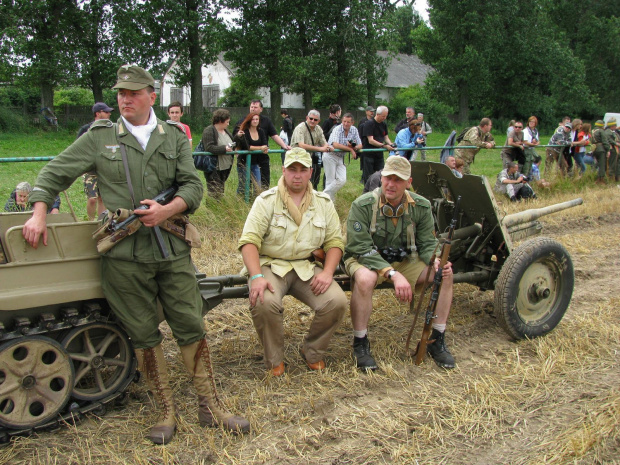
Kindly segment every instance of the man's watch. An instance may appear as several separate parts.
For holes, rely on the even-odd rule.
[[[387,273],[387,278],[391,280],[392,280],[393,276],[396,274],[396,270],[393,269],[391,270]]]

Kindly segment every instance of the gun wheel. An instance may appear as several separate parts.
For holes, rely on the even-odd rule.
[[[574,284],[574,271],[572,261],[566,249],[559,242],[543,237],[538,237],[527,241],[516,248],[506,261],[500,272],[495,291],[495,301],[494,306],[495,314],[506,331],[516,339],[531,338],[543,335],[554,329],[563,317],[571,300]]]
[[[129,378],[133,379],[135,368],[134,352],[128,337],[123,330],[116,326],[102,323],[95,323],[74,329],[62,340],[62,345],[68,353],[75,371],[75,381],[72,394],[76,399],[94,401],[102,399],[125,386]]]
[[[73,367],[67,354],[60,344],[53,340],[42,336],[33,336],[15,340],[0,346],[0,425],[11,428],[32,428],[43,424],[54,418],[63,409],[70,397],[74,379]]]

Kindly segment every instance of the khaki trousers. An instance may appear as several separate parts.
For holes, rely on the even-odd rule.
[[[283,307],[282,300],[285,295],[291,295],[314,310],[315,315],[304,341],[302,349],[308,362],[313,363],[323,360],[330,341],[333,334],[341,322],[348,304],[345,294],[337,283],[333,281],[325,293],[315,296],[312,292],[310,286],[310,280],[303,282],[294,270],[287,273],[283,278],[272,273],[270,267],[264,265],[260,270],[264,276],[274,287],[274,294],[266,289],[264,295],[264,303],[259,302],[251,309],[253,322],[264,349],[264,360],[267,368],[277,367],[283,361],[284,346]],[[320,267],[315,267],[315,275],[322,271]]]

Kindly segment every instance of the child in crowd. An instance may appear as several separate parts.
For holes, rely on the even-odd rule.
[[[531,181],[535,183],[538,186],[544,188],[550,188],[550,183],[544,179],[540,179],[540,166],[542,159],[539,155],[535,155],[533,161],[531,172]]]

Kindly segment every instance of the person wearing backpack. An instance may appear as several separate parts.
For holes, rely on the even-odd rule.
[[[492,128],[492,122],[490,118],[483,118],[478,126],[475,126],[462,131],[460,135],[456,138],[458,146],[455,150],[455,158],[463,160],[464,164],[463,170],[465,174],[471,174],[470,166],[474,161],[476,154],[483,148],[491,149],[496,145],[493,137],[490,132]],[[478,148],[457,148],[465,146],[474,146]]]

